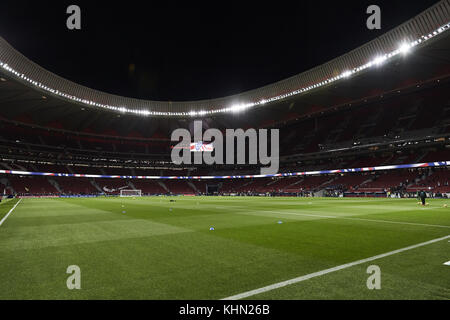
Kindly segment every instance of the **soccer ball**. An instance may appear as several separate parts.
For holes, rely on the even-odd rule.
[[[443,207],[446,208],[447,208],[447,204],[444,204]]]

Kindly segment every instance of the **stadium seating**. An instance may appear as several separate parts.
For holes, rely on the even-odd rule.
[[[186,180],[165,180],[163,182],[170,192],[174,194],[196,194],[196,190],[195,190],[190,186]]]
[[[373,180],[373,175],[357,174],[346,174],[348,175],[343,175],[338,178],[330,183],[330,187],[333,188],[338,188],[344,190],[353,190],[357,188],[361,185],[366,182],[369,182],[372,178]]]
[[[403,171],[397,171],[384,173],[374,180],[363,184],[357,189],[360,191],[369,191],[373,192],[387,190],[393,188],[405,186],[413,181],[418,177],[419,173],[416,171],[407,171],[401,170]]]
[[[349,107],[321,112],[319,106],[309,106],[309,117],[293,118],[280,126],[280,172],[297,172],[407,164],[423,162],[450,161],[450,149],[444,148],[450,132],[450,108],[446,86],[437,86],[391,97]],[[112,128],[97,133],[94,128],[86,128],[79,132],[63,130],[61,125],[55,122],[45,127],[32,125],[32,119],[17,121],[0,117],[0,154],[8,156],[0,160],[0,169],[7,170],[96,175],[153,176],[249,175],[259,173],[259,167],[250,165],[224,167],[220,166],[192,165],[177,167],[171,163],[170,154],[171,147],[170,134],[160,129],[146,132],[138,129],[120,134]],[[343,192],[382,192],[389,190],[413,191],[424,188],[436,192],[450,192],[448,188],[449,173],[445,170],[438,170],[429,176],[418,170],[400,170],[383,172],[334,175],[301,176],[248,179],[202,180],[167,180],[87,178],[72,178],[52,176],[39,177],[0,175],[4,191],[22,194],[105,194],[118,195],[122,188],[140,189],[145,194],[195,194],[207,192],[207,186],[218,186],[218,192],[225,194],[236,193],[250,194],[318,192],[325,189]]]
[[[16,194],[21,195],[56,195],[61,193],[54,187],[56,186],[51,185],[47,177],[35,176],[8,176],[9,185],[12,187]]]
[[[98,194],[100,191],[95,188],[90,179],[84,179],[68,177],[59,177],[55,179],[61,189],[63,194],[68,195],[85,195]]]
[[[436,170],[424,179],[418,181],[407,188],[408,191],[416,192],[422,190],[431,191],[435,193],[449,193],[450,191],[449,180],[450,182],[450,171],[446,170]]]

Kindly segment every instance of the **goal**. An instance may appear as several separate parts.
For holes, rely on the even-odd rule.
[[[136,189],[130,190],[126,190],[122,189],[121,191],[120,189],[120,197],[136,197],[136,196],[140,197],[141,195],[141,190],[134,190]]]

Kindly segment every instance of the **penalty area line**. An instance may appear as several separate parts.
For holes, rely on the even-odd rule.
[[[22,200],[22,198],[19,199],[19,200],[10,210],[3,218],[4,219],[0,220],[0,227],[4,222],[17,206]]]
[[[438,242],[444,240],[449,239],[450,235],[432,240],[410,246],[385,253],[364,259],[359,260],[320,271],[305,275],[285,281],[277,283],[267,286],[249,291],[245,292],[222,299],[220,300],[237,300],[249,297],[266,292],[294,284],[317,277],[334,272],[369,262],[386,257],[399,253],[417,248]]]

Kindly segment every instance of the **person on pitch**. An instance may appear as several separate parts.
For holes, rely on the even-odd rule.
[[[421,190],[419,193],[419,197],[422,205],[425,206],[426,204],[425,200],[427,196],[425,192],[426,191]]]

